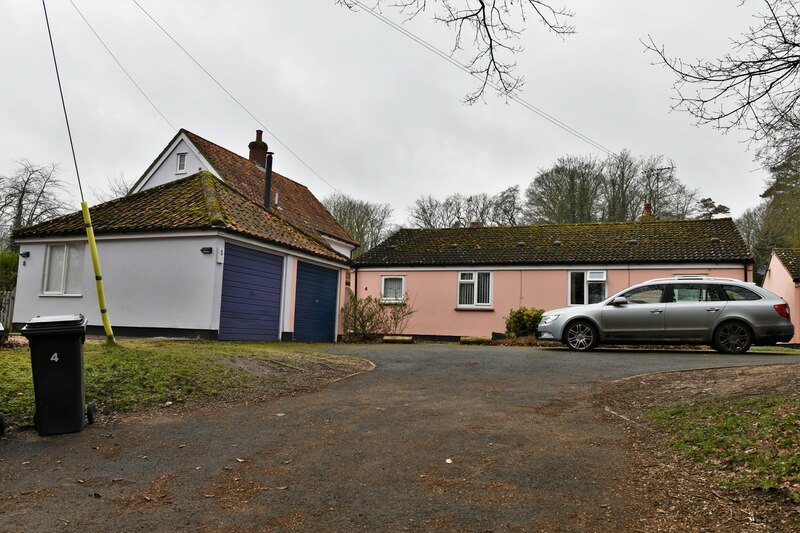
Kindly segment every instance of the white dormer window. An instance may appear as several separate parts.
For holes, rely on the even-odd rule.
[[[177,153],[177,159],[176,174],[181,174],[186,173],[186,153]]]

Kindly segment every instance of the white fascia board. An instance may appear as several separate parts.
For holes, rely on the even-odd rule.
[[[184,141],[194,154],[208,170],[213,175],[219,179],[225,181],[216,170],[206,159],[188,137],[185,133],[180,133],[173,141],[162,154],[155,164],[151,166],[149,171],[135,185],[128,194],[140,192],[142,188],[171,155],[172,155],[180,142]]]
[[[405,266],[365,267],[354,266],[355,271],[368,272],[449,271],[539,271],[562,270],[630,270],[667,269],[733,268],[741,268],[744,263],[729,263],[660,263],[612,264],[569,264],[536,266],[532,265],[520,265],[516,266],[502,265],[469,265],[436,267],[430,266],[419,266],[415,267]]]
[[[224,235],[218,231],[188,231],[184,232],[176,231],[168,233],[144,233],[146,232],[95,235],[95,241],[159,239],[195,237],[203,237]],[[88,237],[84,234],[79,236],[74,235],[68,236],[54,236],[21,238],[16,241],[21,245],[26,244],[60,242],[73,242],[86,241]]]
[[[348,247],[352,249],[357,248],[353,244],[331,236],[326,233],[320,231],[320,235],[326,240],[340,245],[344,247]]]

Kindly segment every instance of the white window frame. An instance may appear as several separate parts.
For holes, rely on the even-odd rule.
[[[476,270],[474,271],[459,271],[457,281],[456,302],[457,308],[492,308],[493,304],[493,272],[482,270]],[[480,274],[488,274],[489,278],[488,297],[488,302],[477,303],[478,295],[478,279]],[[460,302],[461,285],[470,284],[473,286],[473,302],[470,304],[464,304]],[[472,280],[465,280],[461,278],[465,274],[472,274]]]
[[[403,301],[405,296],[405,276],[391,275],[381,276],[381,296],[380,301],[383,303],[399,303]],[[390,280],[394,280],[399,279],[401,282],[401,288],[399,297],[392,297],[386,295],[385,284],[386,280]]]
[[[42,294],[49,296],[82,296],[82,282],[85,247],[85,243],[60,243],[56,244],[48,244],[46,254],[42,285]],[[60,285],[59,290],[48,290],[48,281],[50,276],[51,262],[51,252],[57,248],[63,249],[63,260],[60,266],[61,270],[60,275]],[[81,281],[81,287],[78,292],[66,292],[67,277],[69,270],[75,268],[79,269],[78,277]],[[71,264],[69,260],[70,256],[69,252],[69,248],[80,248],[80,257],[79,264]]]
[[[176,174],[183,174],[187,173],[186,167],[187,161],[187,152],[177,153],[176,164]]]
[[[604,287],[604,294],[600,301],[608,297],[608,278],[606,270],[569,270],[567,274],[567,306],[587,305],[589,296],[589,283],[603,283]],[[572,302],[572,281],[574,273],[584,273],[583,286],[583,303]]]

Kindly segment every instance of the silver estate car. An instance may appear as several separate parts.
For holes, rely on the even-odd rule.
[[[564,308],[545,312],[538,327],[537,338],[561,341],[573,350],[587,351],[602,343],[627,344],[708,344],[720,352],[733,354],[744,353],[754,344],[765,345],[789,341],[794,333],[788,304],[780,297],[754,284],[726,278],[694,277],[683,278],[656,279],[630,287],[599,303]]]

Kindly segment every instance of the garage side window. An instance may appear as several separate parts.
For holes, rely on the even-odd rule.
[[[607,292],[607,276],[606,271],[571,271],[569,279],[569,305],[582,305],[600,302],[606,298]]]
[[[47,295],[82,295],[81,285],[84,257],[84,243],[78,244],[54,244],[48,245],[45,265],[43,293]]]
[[[491,293],[492,277],[490,272],[459,272],[458,300],[458,307],[487,307],[492,305]]]
[[[386,302],[400,302],[403,300],[405,292],[404,281],[404,277],[400,276],[382,276],[381,301]]]

